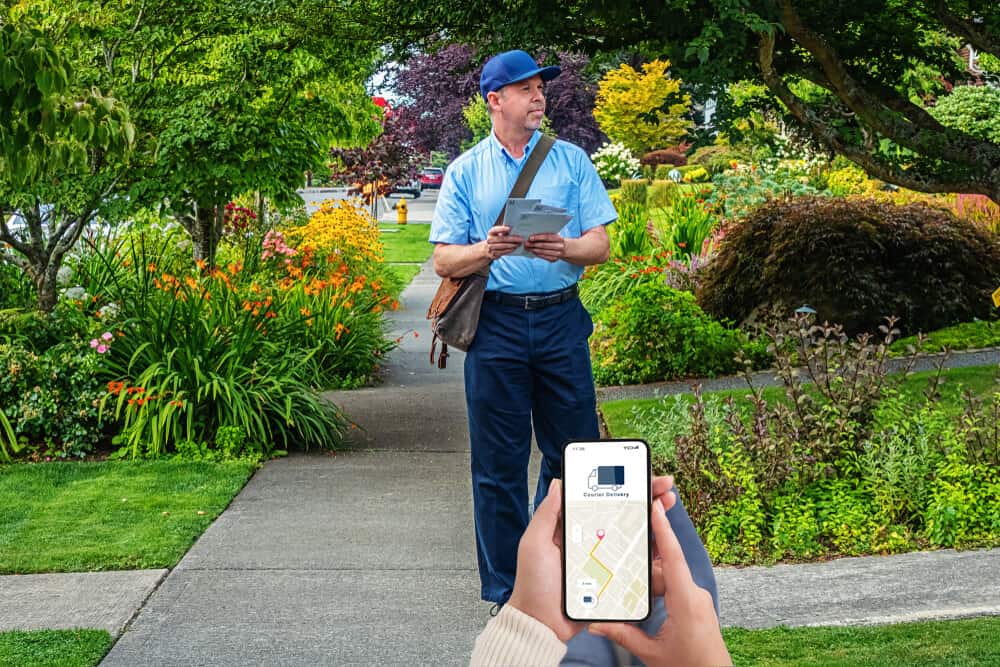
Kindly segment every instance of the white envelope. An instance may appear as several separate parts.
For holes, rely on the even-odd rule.
[[[504,220],[504,224],[511,227],[511,235],[522,236],[525,240],[534,234],[557,233],[568,223],[571,218],[563,208],[544,205],[538,199],[524,199],[510,198],[507,203]],[[532,253],[528,252],[523,245],[509,255],[514,256],[537,257]]]

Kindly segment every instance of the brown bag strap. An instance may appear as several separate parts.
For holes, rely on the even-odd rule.
[[[527,193],[541,165],[555,143],[555,139],[548,135],[543,134],[529,155],[513,187],[507,198],[523,198]],[[506,199],[503,207],[502,206],[494,226],[503,225],[506,207]],[[483,276],[488,276],[491,260],[486,266],[477,272]]]

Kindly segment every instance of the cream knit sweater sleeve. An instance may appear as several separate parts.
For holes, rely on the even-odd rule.
[[[541,622],[509,605],[505,605],[496,617],[490,620],[483,632],[477,638],[469,667],[556,667],[566,653],[566,645],[558,639],[554,632]]]

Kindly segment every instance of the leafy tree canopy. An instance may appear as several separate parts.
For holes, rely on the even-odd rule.
[[[397,76],[394,89],[404,97],[404,103],[395,111],[414,122],[414,136],[418,148],[424,151],[443,151],[453,158],[465,147],[475,144],[485,133],[469,135],[469,122],[464,110],[480,96],[481,55],[466,44],[451,44],[410,57]],[[580,53],[561,52],[552,54],[539,51],[540,60],[557,64],[563,69],[561,75],[548,83],[546,88],[547,106],[546,117],[552,130],[559,138],[575,143],[591,153],[606,139],[592,116],[596,91],[596,79],[590,71],[590,58]]]
[[[1000,55],[1000,12],[985,0],[862,0],[855,2],[771,0],[667,0],[658,3],[594,0],[555,0],[545,3],[523,3],[512,0],[474,0],[463,3],[395,3],[387,8],[399,42],[418,43],[433,25],[451,38],[494,49],[552,47],[571,48],[595,54],[625,48],[668,57],[687,83],[702,88],[702,98],[716,94],[727,83],[747,79],[762,83],[821,145],[854,161],[878,178],[921,191],[981,193],[1000,201],[1000,145],[939,123],[918,101],[938,75],[954,83],[965,79],[964,64],[954,49],[966,42],[983,54]],[[811,101],[795,94],[793,83],[809,80],[825,93]]]
[[[116,100],[95,89],[85,90],[76,84],[71,62],[42,32],[29,25],[0,23],[0,200],[0,260],[23,268],[37,288],[39,308],[46,311],[54,308],[56,274],[64,256],[73,246],[92,219],[92,212],[110,192],[115,178],[94,179],[100,187],[89,191],[79,186],[79,179],[89,177],[90,165],[113,164],[119,167],[131,150],[136,131],[125,108]]]
[[[136,130],[136,147],[129,170],[91,155],[87,178],[78,179],[79,188],[97,194],[113,181],[112,191],[88,198],[92,202],[126,202],[137,208],[163,205],[183,223],[193,237],[196,257],[211,261],[221,232],[224,204],[239,194],[255,190],[279,203],[291,203],[304,172],[324,163],[331,143],[364,143],[380,129],[363,83],[373,69],[377,45],[357,18],[364,9],[351,5],[331,5],[321,0],[250,0],[189,3],[86,0],[66,3],[49,0],[24,0],[11,7],[4,20],[12,24],[34,24],[63,49],[71,61],[75,85],[85,89],[95,85],[127,106]]]

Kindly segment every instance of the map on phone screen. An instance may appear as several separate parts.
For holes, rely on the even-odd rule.
[[[564,584],[566,613],[569,617],[578,620],[642,620],[649,612],[649,483],[648,451],[644,443],[629,441],[605,441],[585,443],[572,443],[566,447],[564,466]]]

